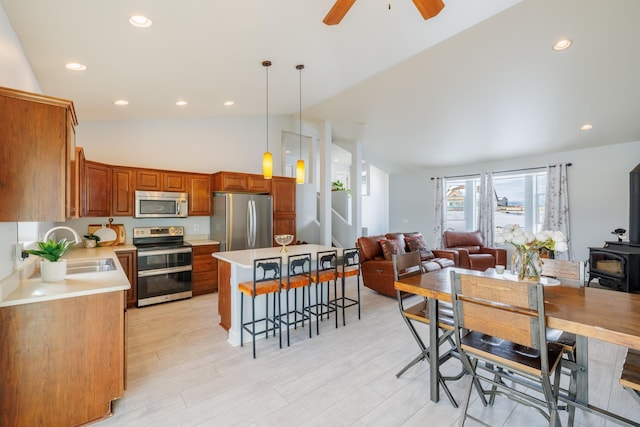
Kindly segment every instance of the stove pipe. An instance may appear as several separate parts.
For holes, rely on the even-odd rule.
[[[630,172],[630,198],[629,202],[630,206],[629,231],[629,241],[632,243],[640,243],[640,163]]]

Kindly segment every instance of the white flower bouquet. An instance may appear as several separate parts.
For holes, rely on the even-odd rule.
[[[535,234],[522,229],[517,223],[503,227],[501,231],[496,237],[496,243],[508,243],[513,245],[515,249],[512,259],[511,265],[513,273],[517,275],[519,280],[526,280],[535,281],[539,280],[542,263],[539,256],[540,249],[544,248],[558,252],[562,252],[568,250],[567,240],[563,233],[559,231],[544,230]]]
[[[543,248],[559,252],[563,252],[568,249],[567,240],[563,233],[559,231],[544,230],[535,234],[522,229],[518,224],[512,224],[503,227],[501,231],[496,237],[496,243],[509,243],[519,249],[526,250],[539,250]]]

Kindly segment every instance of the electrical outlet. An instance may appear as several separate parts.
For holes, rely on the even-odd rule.
[[[199,224],[194,224],[193,226],[193,230],[195,231],[199,231]]]
[[[21,241],[14,246],[14,258],[19,261],[23,260],[22,253],[24,249],[24,245]]]

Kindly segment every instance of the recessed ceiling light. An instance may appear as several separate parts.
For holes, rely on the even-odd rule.
[[[290,150],[286,150],[285,153],[285,154],[289,154],[292,152]]]
[[[130,24],[136,27],[141,28],[147,28],[151,26],[152,25],[152,21],[148,18],[146,16],[140,15],[134,15],[129,18],[129,20]]]
[[[223,105],[226,106],[232,106],[234,105],[234,101],[230,100],[226,101],[225,101]]]
[[[120,106],[124,106],[129,104],[128,100],[120,99],[115,101],[114,100],[114,104]]]
[[[65,65],[66,68],[73,71],[83,71],[87,69],[87,66],[83,64],[72,62],[70,63],[65,64]]]
[[[583,125],[579,128],[584,131],[591,130],[593,127],[593,125],[588,123]]]
[[[555,42],[553,46],[553,49],[557,51],[561,51],[566,49],[571,46],[572,42],[572,40],[568,38],[564,38]]]
[[[176,103],[177,106],[185,106],[189,103],[186,101],[182,100],[178,100]]]

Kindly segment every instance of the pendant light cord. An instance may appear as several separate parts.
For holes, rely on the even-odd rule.
[[[269,81],[268,68],[272,65],[271,61],[262,61],[262,65],[266,68],[266,134],[267,152],[269,152]]]
[[[296,69],[299,70],[299,159],[301,160],[302,154],[301,156],[302,150],[302,132],[301,125],[302,127],[301,110],[301,101],[302,81],[301,83],[302,70],[304,69],[304,65],[301,64],[296,66]]]

